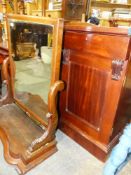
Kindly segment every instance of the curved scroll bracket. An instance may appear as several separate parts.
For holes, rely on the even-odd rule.
[[[10,74],[9,69],[10,64],[9,57],[8,57],[3,61],[2,68],[2,81],[3,87],[5,90],[6,91],[5,94],[0,101],[0,106],[5,105],[3,104],[11,103],[13,100],[13,98],[11,86],[11,80],[10,76],[11,78]]]
[[[48,126],[46,130],[42,136],[41,137],[34,140],[29,147],[27,151],[31,152],[36,150],[40,145],[43,145],[48,143],[52,141],[55,137],[55,135],[54,135],[58,122],[58,117],[56,107],[56,99],[58,91],[62,91],[64,88],[64,82],[60,81],[57,81],[51,86],[50,91],[48,97],[48,112],[46,116],[48,120]]]
[[[123,69],[124,61],[123,60],[115,59],[117,60],[113,60],[112,63],[112,79],[115,80],[119,80],[121,77],[121,73]]]

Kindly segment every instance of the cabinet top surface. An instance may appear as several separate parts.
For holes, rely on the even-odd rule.
[[[78,31],[87,32],[102,33],[113,34],[124,35],[128,35],[129,28],[122,28],[110,27],[106,27],[98,26],[91,24],[87,23],[75,22],[66,22],[64,28],[65,32],[66,30],[73,31]]]

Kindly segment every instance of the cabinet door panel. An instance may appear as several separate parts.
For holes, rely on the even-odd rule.
[[[72,115],[79,117],[79,119],[86,123],[97,130],[99,130],[101,121],[100,118],[102,117],[103,107],[105,102],[108,83],[108,81],[110,77],[110,72],[108,71],[106,72],[103,70],[98,69],[94,67],[95,68],[90,67],[90,65],[78,64],[79,63],[70,62],[70,68],[69,70],[70,74],[68,78],[68,86],[67,105],[67,110],[72,113]]]
[[[70,120],[70,123],[87,133],[94,138],[106,142],[107,134],[109,139],[109,132],[106,133],[106,129],[111,131],[112,121],[113,116],[111,115],[115,113],[114,103],[115,105],[119,99],[116,89],[121,89],[122,85],[122,81],[123,77],[118,81],[112,80],[112,60],[107,60],[105,65],[105,59],[88,54],[88,56],[83,54],[78,53],[74,51],[70,51],[70,56],[68,61],[66,65],[64,65],[66,72],[68,72],[67,76],[62,77],[66,81],[67,87],[65,98],[66,98],[65,110],[64,114],[65,116],[65,120]],[[107,118],[110,123],[105,123]],[[103,136],[103,131],[105,134],[105,139]],[[112,97],[110,100],[110,93]],[[108,105],[110,110],[108,112]]]

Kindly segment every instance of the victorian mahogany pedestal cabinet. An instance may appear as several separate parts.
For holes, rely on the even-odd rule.
[[[63,20],[59,19],[51,19],[20,15],[9,15],[7,18],[8,40],[9,50],[9,57],[3,61],[2,74],[3,86],[6,92],[0,102],[0,135],[4,148],[4,156],[8,163],[15,165],[16,168],[20,174],[24,174],[39,163],[57,151],[55,135],[58,119],[57,114],[56,103],[57,93],[64,88],[63,82],[59,80],[59,74],[61,54],[63,27]],[[43,34],[43,38],[38,43],[38,36]]]
[[[129,118],[131,115],[131,63],[130,58],[131,44],[131,40],[127,29],[109,28],[105,28],[94,26],[90,26],[87,24],[72,24],[65,24],[62,69],[61,79],[66,83],[66,89],[60,94],[60,119],[59,128],[71,137],[95,156],[104,162],[107,156],[107,155],[118,139],[122,132],[123,128],[128,122]]]

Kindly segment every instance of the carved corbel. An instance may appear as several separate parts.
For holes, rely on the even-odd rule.
[[[51,85],[50,91],[48,97],[48,112],[46,116],[48,120],[48,126],[46,130],[43,135],[39,138],[35,139],[31,144],[28,149],[27,152],[29,151],[30,152],[34,151],[41,145],[47,144],[52,141],[55,137],[55,132],[58,122],[58,118],[56,106],[56,99],[58,91],[62,91],[64,88],[64,83],[61,81],[56,81],[52,87]]]
[[[70,49],[63,49],[63,60],[64,62],[68,62],[70,57],[70,51],[71,53]]]
[[[123,69],[124,62],[125,61],[121,60],[115,59],[117,60],[113,60],[112,63],[112,79],[115,80],[119,80],[121,77],[121,73]]]

